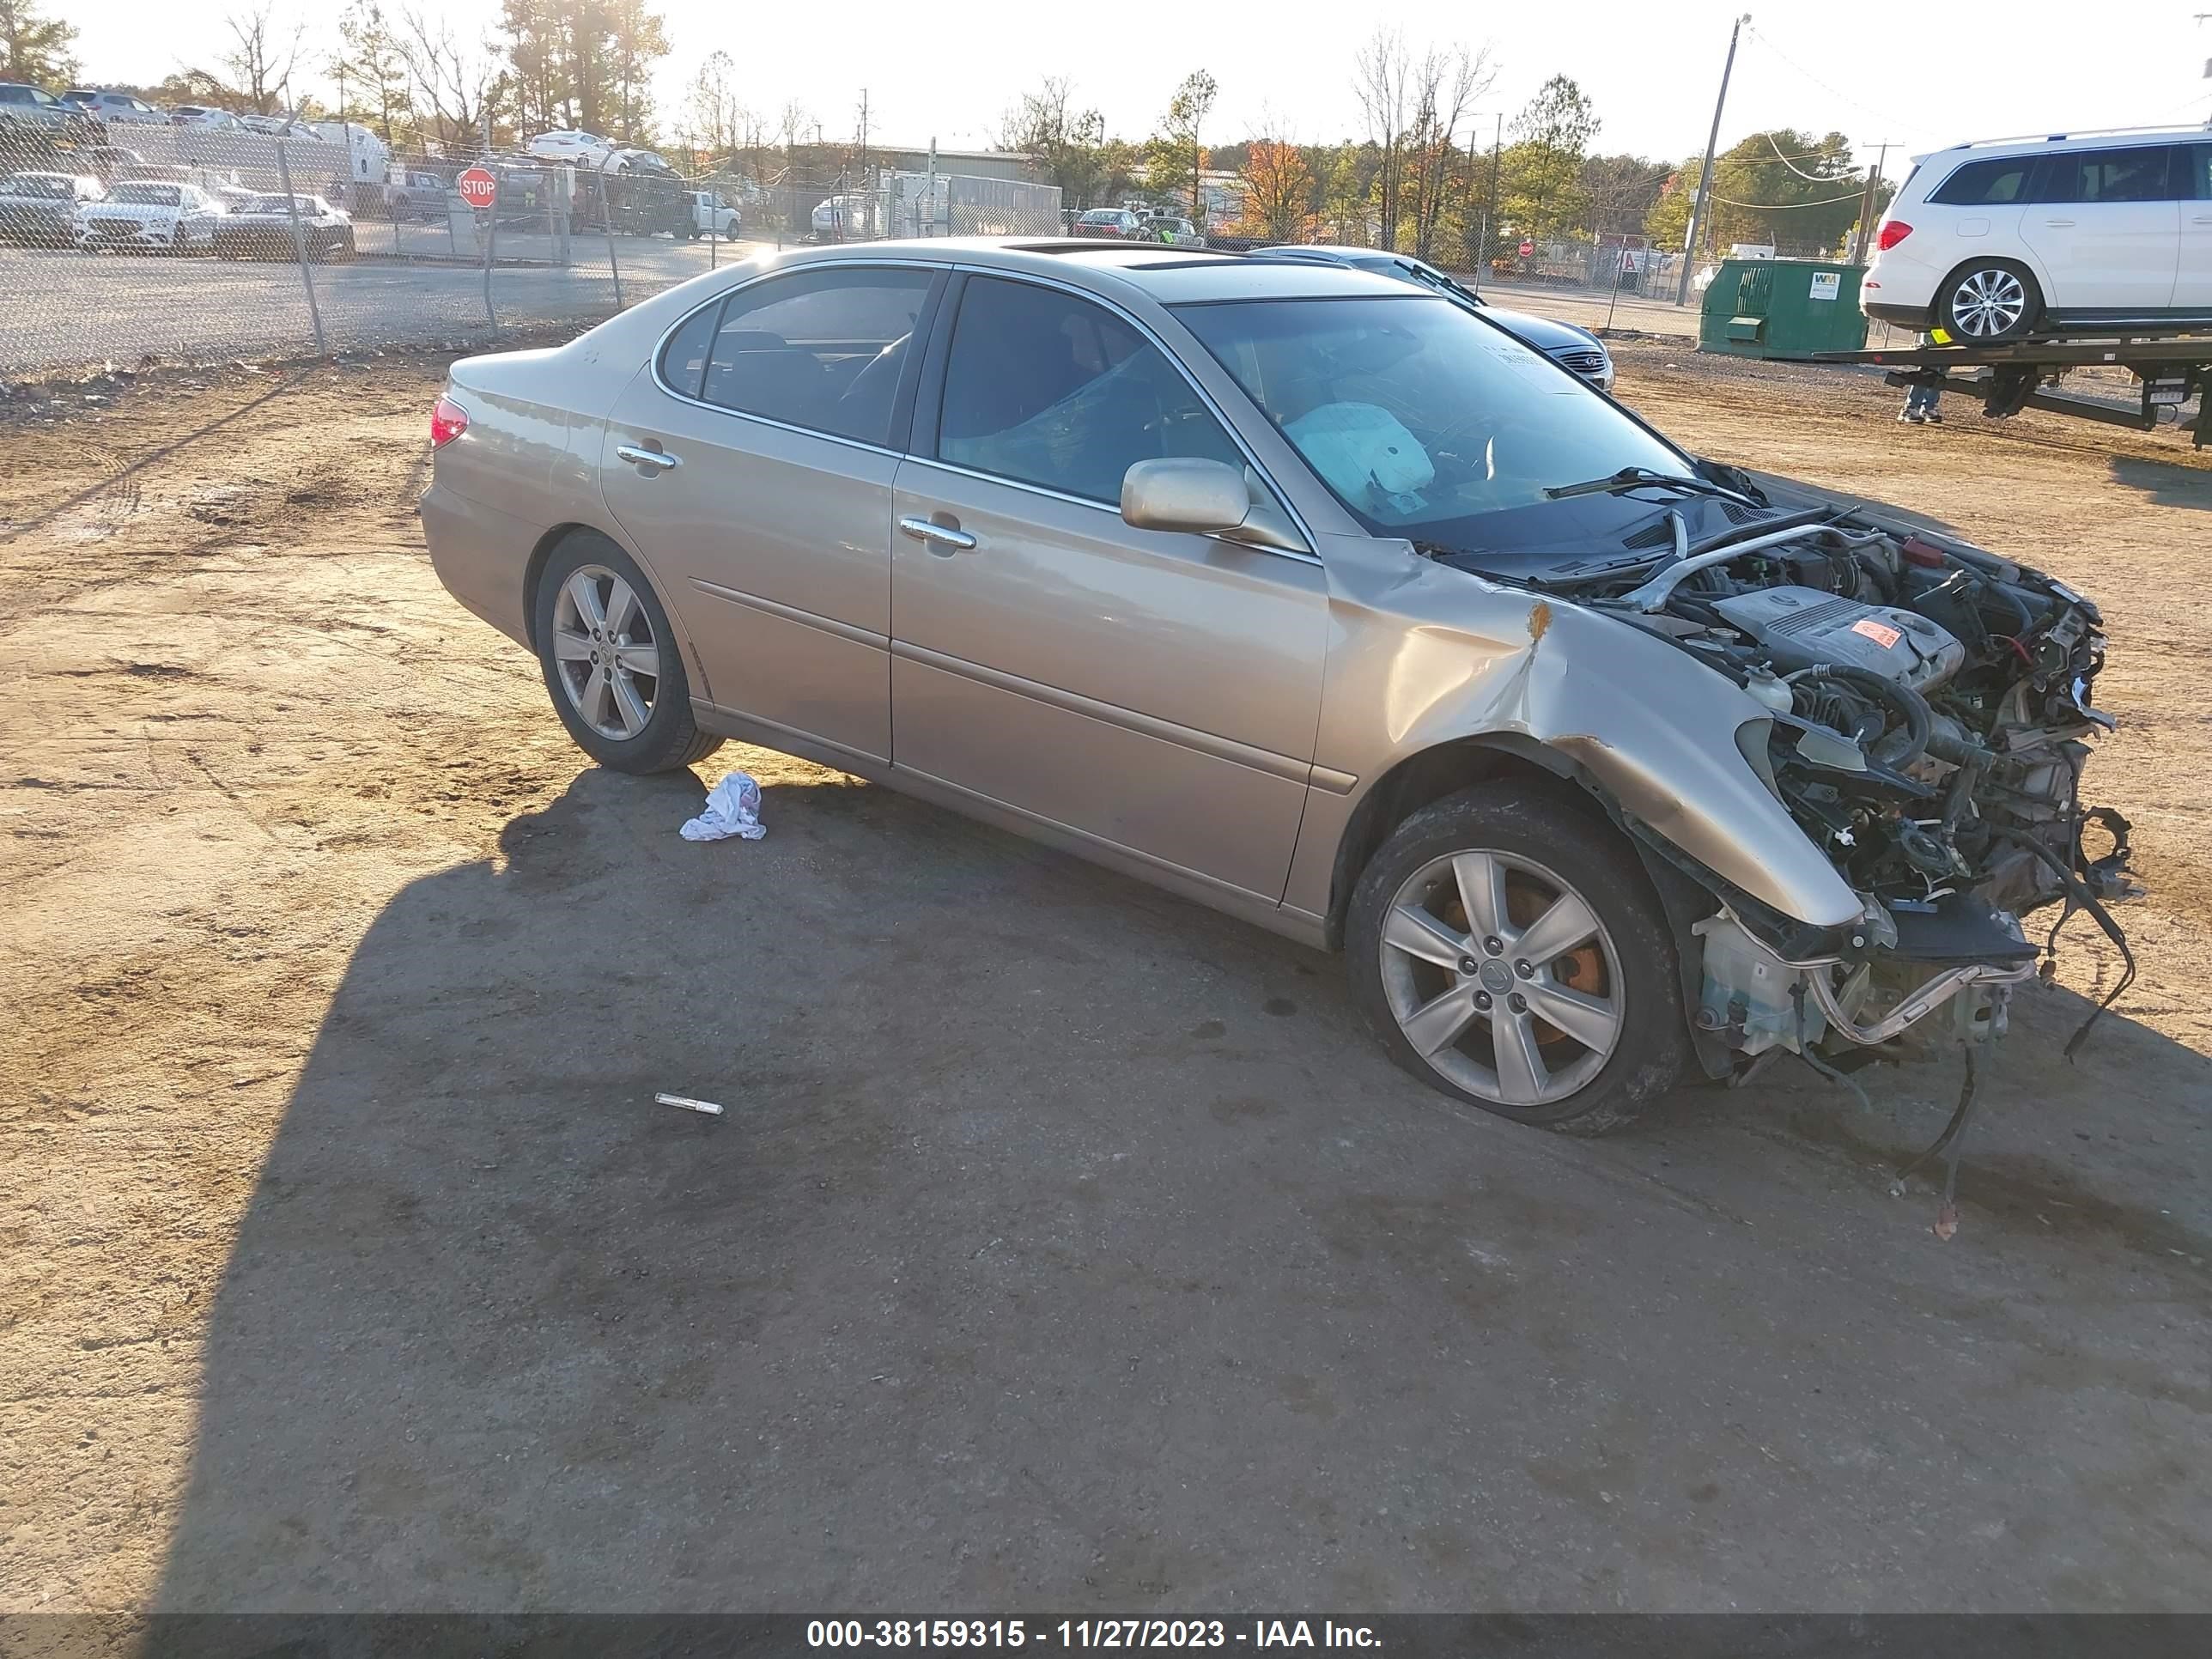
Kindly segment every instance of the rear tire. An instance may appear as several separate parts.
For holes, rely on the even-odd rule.
[[[2001,344],[2020,340],[2033,331],[2041,319],[2042,300],[2033,274],[2015,262],[1994,258],[1972,262],[1954,271],[1937,292],[1935,322],[1959,343],[1982,345]]]
[[[1481,786],[1438,800],[1400,823],[1358,878],[1346,918],[1346,946],[1354,998],[1394,1060],[1438,1091],[1514,1121],[1585,1137],[1620,1129],[1674,1085],[1689,1054],[1672,930],[1642,868],[1620,837],[1552,786],[1531,781]]]
[[[577,745],[603,767],[641,775],[686,768],[713,752],[725,739],[699,730],[693,714],[684,664],[665,609],[642,571],[624,550],[597,532],[575,532],[550,555],[532,599],[533,632],[547,688],[556,711]]]

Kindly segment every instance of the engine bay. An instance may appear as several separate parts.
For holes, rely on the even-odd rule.
[[[1953,540],[1840,508],[1779,512],[1753,494],[1761,512],[1693,548],[1680,513],[1669,511],[1674,553],[1539,584],[1664,638],[1737,685],[1767,712],[1735,735],[1747,759],[1862,900],[1864,925],[1816,960],[1795,957],[1740,903],[1695,925],[1705,978],[1696,1026],[1746,1062],[1776,1047],[1802,1054],[1824,1073],[1898,1053],[1905,1028],[1948,1004],[1953,1033],[1971,1042],[2002,1031],[2008,988],[2033,975],[2069,918],[2086,912],[2127,952],[2106,903],[2130,895],[2128,823],[2113,811],[2083,808],[2081,779],[2093,739],[2114,724],[2090,701],[2106,647],[2095,604],[2045,574]],[[2022,919],[2053,903],[2063,907],[2039,951]]]

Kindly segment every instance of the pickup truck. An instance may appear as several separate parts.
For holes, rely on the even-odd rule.
[[[740,210],[715,191],[694,191],[683,193],[690,217],[684,234],[687,240],[696,240],[702,234],[726,240],[739,236],[742,222]]]

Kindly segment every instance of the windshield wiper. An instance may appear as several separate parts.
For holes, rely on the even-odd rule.
[[[1542,494],[1548,499],[1556,500],[1595,494],[1620,494],[1642,488],[1666,488],[1753,505],[1742,493],[1698,477],[1665,474],[1649,468],[1630,466],[1606,477],[1563,486],[1547,488]]]

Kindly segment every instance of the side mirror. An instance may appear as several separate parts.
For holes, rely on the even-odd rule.
[[[1170,458],[1135,462],[1125,473],[1121,495],[1121,518],[1133,527],[1217,536],[1256,546],[1297,552],[1310,551],[1285,514],[1249,473],[1218,461],[1189,458]]]

